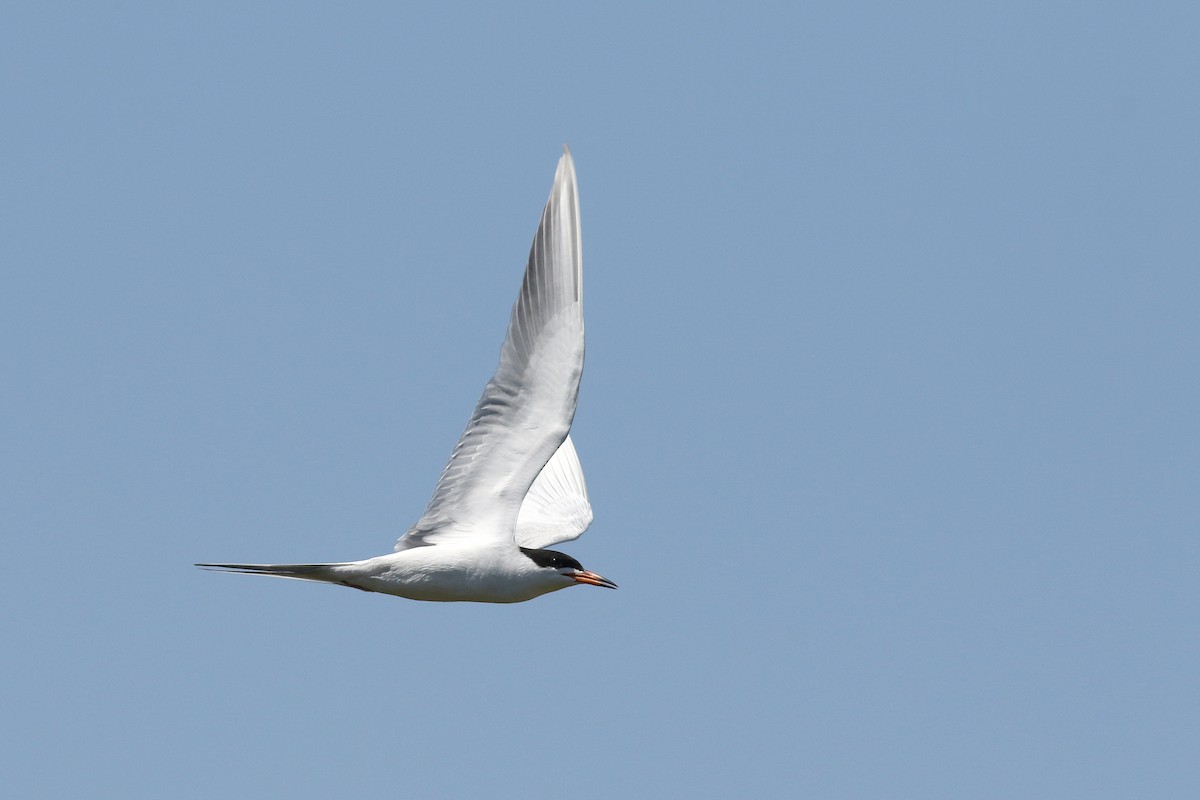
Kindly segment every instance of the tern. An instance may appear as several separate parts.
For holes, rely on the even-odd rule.
[[[579,460],[570,436],[584,360],[580,216],[575,170],[569,149],[564,146],[549,198],[542,213],[496,369],[441,474],[424,515],[398,539],[393,553],[351,562],[298,564],[197,563],[205,569],[330,583],[417,600],[514,603],[580,584],[616,589],[616,584],[548,546],[580,537],[594,518]]]

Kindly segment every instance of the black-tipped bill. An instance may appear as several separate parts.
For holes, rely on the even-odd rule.
[[[596,573],[584,570],[577,570],[571,577],[578,583],[591,585],[614,589],[618,588],[617,584],[602,576]]]

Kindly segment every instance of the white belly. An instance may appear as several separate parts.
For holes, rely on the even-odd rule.
[[[335,572],[347,586],[417,600],[451,602],[482,602],[505,603],[521,602],[573,584],[573,580],[541,570],[515,547],[485,549],[447,545],[434,545],[415,548],[337,567]]]

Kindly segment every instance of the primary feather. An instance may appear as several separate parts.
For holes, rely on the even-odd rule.
[[[522,547],[540,549],[558,543],[578,538],[590,525],[593,515],[581,466],[570,436],[568,436],[539,474],[526,496],[519,512],[515,534],[517,544]]]

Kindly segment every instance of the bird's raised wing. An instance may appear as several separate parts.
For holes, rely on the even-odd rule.
[[[518,516],[515,535],[518,546],[538,549],[578,538],[590,525],[593,515],[581,466],[569,435],[540,473],[523,500]]]
[[[459,539],[512,541],[521,504],[536,478],[566,438],[574,415],[584,355],[584,330],[582,306],[582,270],[579,208],[574,167],[570,152],[565,147],[531,250],[520,292],[512,311],[497,370],[488,383],[465,430],[450,456],[423,516],[397,541],[396,550]]]

